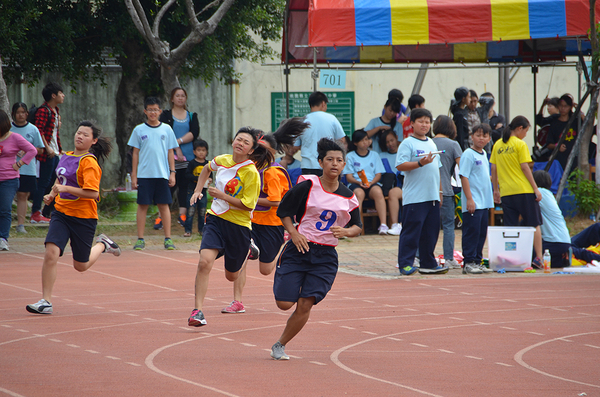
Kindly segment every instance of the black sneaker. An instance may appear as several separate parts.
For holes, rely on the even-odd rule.
[[[437,267],[433,268],[425,268],[421,267],[418,269],[419,273],[424,274],[444,274],[448,272],[449,268],[445,266],[438,265]]]
[[[260,251],[258,247],[255,244],[253,240],[251,238],[250,253],[248,257],[249,260],[255,260],[259,259]]]

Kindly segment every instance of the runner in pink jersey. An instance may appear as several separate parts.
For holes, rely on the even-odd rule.
[[[276,212],[292,239],[285,244],[277,264],[273,288],[277,306],[283,310],[288,310],[295,306],[295,310],[289,318],[286,326],[278,341],[272,346],[271,357],[277,360],[286,360],[290,358],[285,352],[285,346],[301,330],[308,320],[312,307],[321,301],[331,289],[337,273],[338,261],[336,248],[339,238],[358,236],[362,229],[360,218],[358,200],[348,188],[338,181],[345,165],[344,152],[337,143],[325,138],[318,141],[318,161],[323,170],[323,176],[305,175],[300,177],[297,185],[284,196]],[[294,219],[299,223],[297,229],[294,226]]]

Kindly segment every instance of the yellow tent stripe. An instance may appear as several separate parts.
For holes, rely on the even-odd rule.
[[[493,41],[517,40],[530,38],[528,4],[528,0],[491,0],[492,26]]]
[[[429,26],[427,0],[390,0],[392,28],[392,45],[404,45],[425,44],[429,44]]]

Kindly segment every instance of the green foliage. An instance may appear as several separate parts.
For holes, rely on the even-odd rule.
[[[580,169],[576,169],[569,175],[568,188],[574,195],[579,214],[586,216],[593,213],[596,214],[600,207],[600,187],[593,181],[584,178],[584,174]]]

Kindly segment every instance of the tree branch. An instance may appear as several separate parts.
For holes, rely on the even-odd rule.
[[[170,0],[162,7],[161,7],[154,21],[152,30],[155,37],[158,38],[160,37],[160,23],[162,19],[170,7],[178,1],[176,0]],[[140,0],[135,0],[138,1]]]

